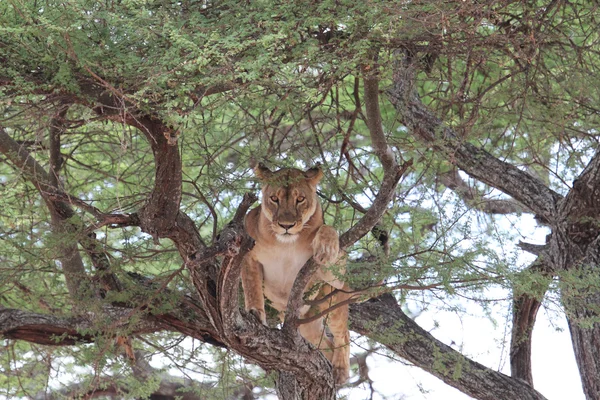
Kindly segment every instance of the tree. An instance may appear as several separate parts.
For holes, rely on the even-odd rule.
[[[303,1],[285,2],[104,1],[13,0],[0,3],[0,137],[2,201],[0,253],[2,290],[0,328],[4,341],[2,385],[10,396],[94,396],[103,394],[136,397],[185,395],[194,398],[252,397],[252,388],[271,386],[273,371],[279,398],[334,399],[335,392],[329,363],[295,333],[293,316],[302,298],[298,289],[288,308],[289,321],[280,329],[265,327],[239,309],[239,262],[251,244],[240,223],[257,190],[249,165],[263,159],[273,166],[302,166],[321,161],[328,175],[321,191],[327,221],[343,233],[340,244],[349,251],[348,281],[357,292],[351,308],[350,328],[476,399],[541,399],[531,375],[531,330],[543,298],[558,298],[566,314],[586,398],[600,400],[600,301],[598,201],[598,78],[593,69],[599,61],[597,5],[592,2],[469,2],[416,1],[406,2]],[[435,339],[409,318],[401,306],[415,296],[470,296],[485,300],[488,288],[509,288],[512,294],[511,377],[487,368]],[[525,268],[496,249],[509,238],[495,235],[493,225],[507,214],[531,214],[550,231],[545,245],[519,244],[537,258]],[[146,362],[150,354],[160,350],[176,365],[191,365],[216,377],[215,364],[235,369],[235,374],[223,373],[206,385],[161,374]],[[48,387],[48,379],[76,366],[82,368],[77,385],[59,389]],[[199,350],[177,345],[186,336],[208,344]],[[300,289],[315,265],[308,262],[294,285]],[[229,351],[244,357],[242,367],[225,356]]]

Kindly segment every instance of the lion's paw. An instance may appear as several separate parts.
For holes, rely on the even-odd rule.
[[[326,265],[328,266],[333,264],[339,259],[339,239],[337,231],[329,226],[323,225],[318,231],[312,243],[314,260],[320,265]]]
[[[260,310],[256,308],[251,308],[247,311],[251,314],[257,318],[263,325],[268,326],[267,323],[266,318],[266,314],[264,310]]]

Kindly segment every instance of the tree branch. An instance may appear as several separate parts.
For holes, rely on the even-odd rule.
[[[218,290],[220,313],[222,317],[224,329],[226,333],[234,334],[240,324],[239,295],[240,278],[242,261],[248,251],[253,247],[254,243],[249,235],[245,234],[239,237],[239,242],[229,240],[229,243],[235,243],[237,248],[227,251],[232,255],[224,257],[219,273],[218,283],[219,291]],[[258,197],[253,193],[246,193],[232,220],[227,226],[234,231],[241,231],[245,233],[244,219],[251,205],[257,201]],[[226,228],[220,236],[219,241],[224,240],[228,240],[227,236],[230,231]]]
[[[72,299],[77,300],[90,295],[87,291],[91,289],[91,283],[83,265],[83,261],[77,245],[78,241],[90,257],[94,266],[99,272],[100,280],[105,288],[116,290],[120,289],[120,284],[116,276],[110,272],[110,264],[109,259],[91,232],[84,234],[85,229],[70,221],[76,215],[69,203],[72,202],[89,211],[89,207],[95,210],[94,214],[106,215],[81,200],[67,194],[62,191],[57,169],[60,155],[59,127],[51,126],[51,133],[51,174],[46,173],[44,169],[24,148],[20,146],[0,126],[0,152],[6,155],[13,164],[21,169],[27,178],[37,189],[51,213],[53,230],[61,234],[62,241],[58,244],[62,247],[59,258],[64,273],[67,286]],[[59,118],[63,118],[67,110],[64,104],[57,114]],[[60,123],[53,120],[54,125]]]
[[[597,150],[594,156],[581,173],[573,182],[572,188],[564,199],[560,204],[560,213],[562,220],[566,222],[566,226],[559,227],[559,230],[564,229],[566,235],[577,244],[582,245],[587,245],[596,239],[600,233],[600,225],[597,221],[598,214],[600,213],[600,150]],[[565,264],[562,268],[569,268],[569,265]]]
[[[54,315],[42,314],[27,311],[12,309],[0,309],[0,334],[3,338],[22,340],[33,343],[48,345],[73,345],[79,343],[89,343],[94,341],[94,335],[86,332],[98,331],[97,320],[97,315],[91,312],[83,313],[76,317],[62,317]],[[107,317],[114,323],[103,333],[114,335],[113,331],[117,328],[127,326],[133,334],[149,333],[163,330],[162,325],[150,319],[144,319],[132,327],[128,326],[131,309],[108,306],[103,308],[103,317]]]
[[[523,292],[513,287],[512,317],[512,325],[510,349],[511,376],[523,380],[533,387],[533,380],[531,358],[532,334],[538,310],[541,306],[541,302],[549,286],[552,277],[550,268],[541,256],[528,268],[521,274],[533,274],[544,277],[543,281],[533,278],[531,286],[527,292]]]
[[[364,99],[367,116],[367,123],[369,130],[372,144],[384,170],[384,175],[381,187],[373,203],[369,209],[357,223],[340,237],[340,248],[346,248],[353,244],[369,232],[379,222],[392,198],[399,180],[412,164],[412,160],[407,161],[403,165],[399,167],[390,148],[387,144],[383,130],[380,110],[379,107],[379,79],[375,76],[366,76],[364,84]]]
[[[600,391],[600,348],[598,340],[600,336],[600,289],[597,284],[598,276],[597,266],[600,265],[600,225],[597,220],[600,209],[600,152],[598,149],[595,155],[574,182],[572,188],[560,205],[560,223],[553,227],[550,243],[550,258],[553,263],[552,267],[560,271],[569,271],[569,275],[561,277],[561,300],[565,307],[572,343],[586,398],[593,399],[598,398]],[[585,281],[585,290],[581,285]]]
[[[371,206],[358,222],[346,232],[340,236],[340,247],[345,248],[349,247],[369,232],[378,223],[385,212],[390,201],[394,194],[398,183],[403,175],[413,163],[411,159],[402,165],[391,170],[385,171],[381,187],[376,197]]]
[[[474,178],[504,192],[547,221],[555,221],[558,215],[557,210],[557,204],[561,196],[547,187],[543,182],[527,173],[508,163],[501,161],[487,152],[465,141],[429,111],[421,101],[414,86],[416,62],[410,54],[399,54],[394,71],[392,88],[388,90],[389,99],[399,113],[402,122],[418,139],[442,153],[447,160],[454,164]]]
[[[55,115],[50,122],[49,134],[50,152],[50,174],[49,172],[50,183],[57,188],[61,187],[59,175],[59,171],[62,165],[61,144],[61,136],[65,129],[65,118],[69,105],[67,104],[62,104],[57,111]]]
[[[22,310],[0,308],[0,336],[9,339],[23,340],[32,343],[52,345],[71,345],[83,342],[93,342],[97,334],[113,336],[116,330],[122,328],[132,335],[169,331],[179,332],[186,335],[219,347],[224,347],[223,340],[211,325],[208,317],[203,307],[192,297],[161,288],[161,294],[167,294],[171,296],[179,296],[176,307],[168,313],[154,314],[146,314],[147,307],[154,305],[164,307],[155,300],[157,288],[149,284],[148,279],[132,273],[129,277],[135,281],[138,289],[147,288],[147,294],[139,296],[139,303],[127,305],[105,305],[102,310],[102,326],[97,325],[98,315],[90,312],[83,312],[75,317],[64,317],[55,315],[43,314]],[[134,314],[140,318],[131,318]],[[130,321],[136,321],[133,326]]]
[[[350,323],[350,328],[355,331],[381,343],[396,354],[437,377],[449,385],[479,400],[541,400],[545,398],[524,382],[514,379],[471,360],[436,339],[407,316],[401,309],[392,295],[387,294],[360,304],[351,304]]]
[[[88,296],[89,279],[85,271],[82,260],[77,248],[77,244],[72,242],[67,234],[77,230],[69,221],[74,215],[73,210],[65,203],[53,200],[45,194],[49,191],[54,192],[58,188],[53,185],[49,175],[39,163],[22,147],[13,140],[6,132],[3,127],[0,127],[0,153],[4,154],[12,164],[21,169],[24,175],[38,190],[49,210],[52,217],[52,225],[55,232],[60,234],[63,240],[58,244],[62,247],[59,258],[69,293],[74,301]]]
[[[381,114],[379,103],[379,77],[367,74],[364,78],[364,96],[365,108],[367,119],[366,123],[370,133],[372,144],[376,154],[385,170],[396,168],[397,164],[393,152],[387,143],[383,129]]]

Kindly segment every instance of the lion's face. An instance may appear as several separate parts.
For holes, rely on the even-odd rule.
[[[257,175],[262,180],[262,200],[261,209],[263,214],[270,222],[270,226],[278,241],[285,243],[290,243],[294,242],[317,209],[316,187],[323,175],[320,168],[313,168],[306,171],[290,168],[281,169],[273,172],[260,164],[255,170]]]

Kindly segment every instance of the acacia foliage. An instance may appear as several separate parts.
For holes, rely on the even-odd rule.
[[[300,1],[286,2],[54,1],[12,0],[0,4],[1,203],[0,281],[4,282],[1,307],[56,317],[54,327],[67,320],[77,329],[48,331],[46,341],[25,335],[21,338],[46,345],[53,340],[66,346],[47,347],[20,341],[5,341],[3,386],[10,397],[48,391],[48,380],[81,365],[89,375],[75,390],[110,388],[130,396],[144,396],[159,389],[161,378],[144,365],[133,368],[119,357],[123,346],[114,346],[115,337],[131,337],[141,359],[158,350],[169,355],[173,365],[204,371],[211,385],[194,384],[203,396],[221,396],[256,386],[269,387],[260,370],[230,361],[218,347],[228,345],[216,330],[192,334],[178,313],[198,305],[198,286],[189,272],[189,256],[216,242],[246,191],[258,190],[249,165],[266,159],[272,167],[322,164],[327,174],[320,190],[326,221],[342,232],[351,229],[374,201],[390,168],[388,148],[397,164],[412,160],[380,223],[389,234],[389,255],[384,255],[375,240],[365,236],[351,248],[348,276],[352,287],[372,287],[384,280],[399,302],[418,300],[423,308],[438,295],[449,301],[460,296],[488,301],[488,289],[496,285],[514,292],[513,350],[516,356],[512,376],[532,383],[525,347],[541,298],[559,299],[558,283],[571,325],[592,329],[598,325],[596,296],[599,283],[591,249],[599,232],[594,220],[596,181],[580,171],[594,172],[598,119],[597,34],[596,5],[590,2],[410,2]],[[516,238],[496,234],[495,223],[505,215],[534,214],[553,234],[545,247],[521,246],[540,256],[530,267],[520,264],[515,254],[498,249]],[[451,375],[435,361],[409,360],[437,375]],[[212,343],[199,349],[175,345],[187,335]],[[393,333],[374,337],[402,357],[411,357],[397,349]],[[578,176],[589,185],[572,192],[570,182]],[[599,393],[592,377],[586,393],[590,399]],[[150,317],[172,325],[145,326]],[[478,397],[455,375],[459,389]],[[369,336],[369,328],[357,322],[354,328]],[[153,372],[154,385],[140,385]],[[594,376],[593,366],[579,366]],[[81,322],[82,312],[94,315]],[[14,330],[2,333],[17,338]]]

